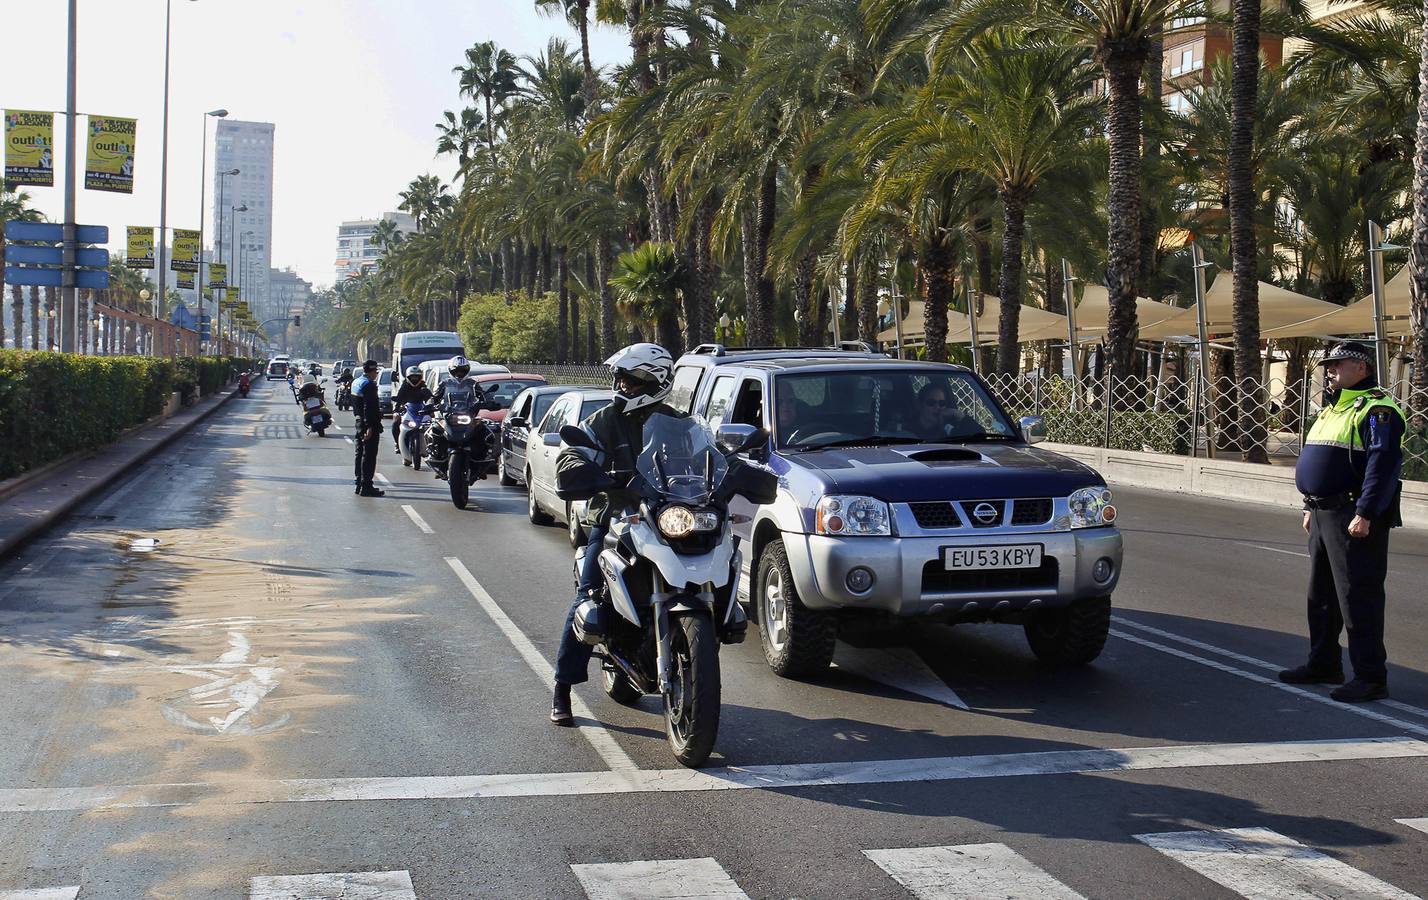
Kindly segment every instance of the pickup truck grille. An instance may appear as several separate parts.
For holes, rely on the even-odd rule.
[[[1059,570],[1057,559],[1044,557],[1041,566],[1036,568],[969,570],[947,570],[941,560],[928,561],[923,568],[922,591],[924,595],[950,592],[973,593],[981,591],[1042,589],[1053,593],[1057,588]]]
[[[930,502],[911,502],[909,506],[919,527],[925,529],[938,529],[959,528],[962,524],[951,502],[940,501]]]
[[[1052,516],[1052,500],[1048,498],[1013,499],[1012,519],[1010,524],[1014,526],[1026,526],[1042,524],[1050,520]]]

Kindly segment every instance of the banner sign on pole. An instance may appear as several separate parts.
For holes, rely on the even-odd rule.
[[[126,256],[126,267],[132,269],[153,269],[155,265],[155,256],[154,231],[153,227],[130,226],[126,228],[127,241]]]
[[[208,286],[211,290],[226,289],[226,281],[227,267],[225,263],[210,262],[208,267],[209,269],[209,279]]]
[[[195,285],[195,273],[187,272],[178,272],[176,282],[176,288],[183,290],[192,290]]]
[[[54,185],[54,161],[53,112],[5,110],[5,180],[12,185],[32,185],[49,187]]]
[[[180,229],[174,228],[173,235],[171,270],[179,272],[197,272],[199,268],[200,253],[199,232],[195,230]]]
[[[89,115],[88,120],[88,149],[84,185],[86,189],[132,194],[136,129],[136,119]]]

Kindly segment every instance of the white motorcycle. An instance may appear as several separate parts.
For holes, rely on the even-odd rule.
[[[645,422],[642,451],[634,473],[615,473],[606,485],[572,485],[557,474],[562,499],[587,499],[595,492],[623,487],[636,501],[615,514],[599,560],[603,586],[575,610],[574,629],[578,639],[595,647],[602,662],[604,690],[615,701],[630,704],[646,693],[663,697],[667,740],[680,764],[701,767],[714,747],[720,716],[719,644],[742,642],[748,623],[736,598],[741,556],[730,528],[729,499],[740,494],[755,503],[773,502],[778,481],[770,472],[733,460],[734,454],[768,438],[763,431],[741,424],[721,427],[718,441],[699,420],[654,414]],[[597,463],[600,449],[581,427],[562,427],[562,441]]]

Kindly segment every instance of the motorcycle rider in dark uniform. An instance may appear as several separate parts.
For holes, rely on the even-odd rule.
[[[1309,537],[1311,576],[1308,594],[1309,660],[1305,665],[1279,672],[1279,680],[1291,684],[1337,684],[1329,696],[1343,702],[1365,702],[1388,697],[1384,631],[1389,530],[1401,524],[1399,509],[1406,418],[1395,398],[1376,384],[1373,351],[1362,343],[1347,340],[1334,346],[1322,361],[1328,390],[1324,407],[1307,434],[1296,467],[1296,485],[1304,497],[1303,526]],[[1353,679],[1345,685],[1339,636],[1346,626]]]
[[[578,479],[593,484],[609,484],[612,472],[619,478],[633,473],[643,446],[644,423],[656,413],[683,419],[687,416],[662,402],[671,391],[674,360],[666,349],[651,343],[638,343],[624,348],[604,362],[613,372],[614,398],[610,404],[587,417],[581,425],[604,451],[596,462],[569,447],[562,449],[557,461],[558,478],[564,483]],[[594,649],[577,638],[574,631],[574,613],[598,581],[598,557],[609,529],[610,517],[627,503],[628,494],[619,487],[609,487],[587,502],[588,540],[580,569],[577,595],[565,619],[555,670],[555,688],[549,720],[558,725],[572,726],[571,685],[588,681],[588,664]]]
[[[499,404],[488,400],[479,385],[469,376],[470,362],[463,356],[455,356],[448,363],[449,376],[432,392],[428,406],[439,412],[435,425],[430,432],[435,458],[440,459],[445,457],[447,449],[446,437],[441,425],[444,416],[455,403],[466,404],[473,413],[478,410],[495,410],[501,408]],[[485,460],[484,451],[477,459]]]
[[[355,494],[366,497],[381,497],[386,493],[373,484],[380,441],[381,421],[380,403],[378,397],[377,375],[380,367],[376,361],[369,359],[363,363],[362,374],[353,382],[353,398],[357,432],[354,468],[356,487]]]
[[[433,393],[424,383],[420,367],[412,366],[406,370],[405,377],[394,398],[393,405],[394,416],[391,432],[396,450],[400,453],[399,438],[401,421],[407,404],[412,403],[424,405],[432,399]]]

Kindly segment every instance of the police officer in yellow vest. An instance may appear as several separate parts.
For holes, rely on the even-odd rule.
[[[1335,345],[1320,363],[1325,368],[1326,405],[1309,431],[1296,466],[1296,485],[1304,497],[1303,526],[1309,536],[1311,576],[1308,594],[1309,658],[1306,665],[1279,672],[1279,680],[1292,684],[1337,684],[1329,696],[1342,702],[1364,702],[1388,697],[1386,655],[1383,641],[1389,528],[1399,525],[1399,500],[1405,415],[1395,399],[1374,380],[1374,351],[1359,342],[1347,341]],[[1338,635],[1346,627],[1354,678],[1345,684]]]

